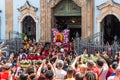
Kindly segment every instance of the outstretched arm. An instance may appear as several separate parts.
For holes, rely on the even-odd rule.
[[[38,69],[36,78],[38,79],[36,80],[38,80],[39,75],[40,77],[42,67],[45,65],[46,60],[43,60],[42,63]]]

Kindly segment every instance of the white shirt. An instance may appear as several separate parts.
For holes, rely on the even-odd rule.
[[[58,70],[60,69],[55,68],[55,72],[56,78],[58,80],[64,80],[64,78],[66,75],[67,74],[66,71],[62,70],[64,69]]]
[[[106,76],[108,72],[108,65],[106,64],[105,63],[101,69],[99,69],[99,75],[100,73],[99,77],[99,80],[106,80]]]
[[[108,80],[120,80],[118,77],[114,76],[111,76],[106,79]]]

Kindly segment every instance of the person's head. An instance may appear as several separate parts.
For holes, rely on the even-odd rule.
[[[67,71],[67,76],[68,78],[72,78],[74,73],[74,69],[70,66],[68,66]]]
[[[100,52],[98,51],[96,52],[95,52],[94,56],[100,57],[98,56],[100,56]]]
[[[83,74],[85,74],[87,70],[87,66],[84,64],[82,64],[78,67],[80,68],[80,72]]]
[[[66,72],[69,65],[67,61],[64,61],[64,66],[63,68]]]
[[[13,58],[14,56],[14,52],[11,52],[10,54],[10,58]]]
[[[37,63],[38,67],[39,66],[42,64],[42,60],[39,60]]]
[[[33,73],[34,73],[34,69],[33,66],[29,66],[26,71],[28,75],[29,73],[29,75]]]
[[[78,68],[79,64],[77,61],[75,64],[75,68]]]
[[[83,76],[84,77],[81,73],[76,73],[75,76],[75,80],[83,80]]]
[[[41,72],[42,74],[46,74],[44,73],[48,70],[47,67],[42,67]]]
[[[26,74],[21,74],[20,76],[20,80],[27,80],[28,79],[28,75]]]
[[[63,68],[64,64],[65,63],[61,60],[58,60],[57,65],[58,68],[61,69]]]
[[[45,73],[45,75],[46,79],[51,80],[53,79],[54,75],[53,71],[49,70],[48,69]]]
[[[104,64],[104,59],[100,58],[98,58],[96,62],[96,63],[98,67],[102,67]]]
[[[23,49],[21,47],[20,52],[23,52]]]
[[[96,75],[92,72],[87,72],[84,77],[83,80],[96,80]]]
[[[112,68],[115,70],[118,66],[118,63],[117,62],[113,62],[112,64]]]
[[[87,54],[87,49],[85,49],[83,53],[83,54]]]
[[[87,69],[90,70],[93,68],[94,64],[94,62],[90,60],[88,60],[87,65]]]

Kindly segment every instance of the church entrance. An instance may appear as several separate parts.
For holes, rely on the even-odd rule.
[[[76,36],[77,33],[80,38],[81,36],[81,17],[79,16],[55,16],[55,21],[57,29],[61,32],[61,31],[65,29],[69,29],[70,30],[69,35],[69,41],[72,41]]]
[[[75,4],[73,0],[61,0],[61,2],[56,5],[53,9],[53,26],[57,28],[59,32],[61,32],[65,29],[69,29],[70,30],[69,35],[69,41],[71,41],[75,38],[76,34],[80,35],[78,36],[81,37],[81,21],[82,23],[81,19],[82,21],[81,16],[81,7],[80,7],[76,4]]]
[[[117,20],[116,16],[112,15],[108,15],[102,20],[101,25],[101,30],[103,33],[104,37],[104,41],[105,45],[107,43],[109,43],[111,46],[115,40],[120,41],[120,23],[118,19]]]
[[[33,40],[33,39],[36,40],[36,24],[34,20],[31,16],[27,16],[23,19],[22,24],[22,33],[26,35],[28,39]]]

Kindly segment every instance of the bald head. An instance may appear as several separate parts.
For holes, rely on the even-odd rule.
[[[80,70],[81,73],[86,73],[87,69],[87,66],[85,64],[82,64],[79,66]]]

